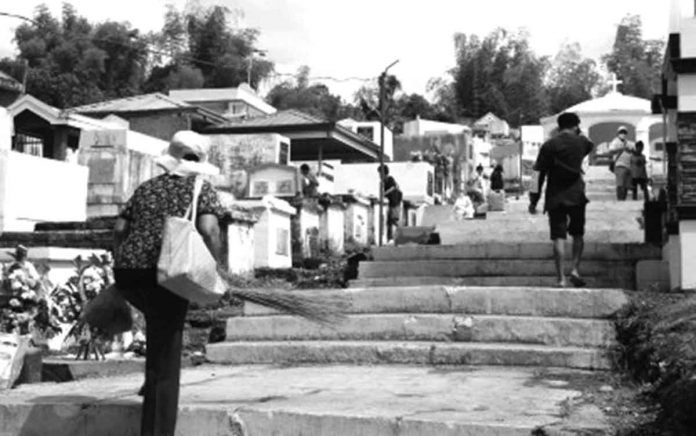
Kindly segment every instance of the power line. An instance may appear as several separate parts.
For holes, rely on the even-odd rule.
[[[151,47],[137,47],[136,45],[125,43],[121,41],[105,38],[99,38],[92,36],[77,36],[75,40],[86,40],[111,44],[131,49],[140,50],[147,53],[162,56],[166,56],[191,63],[217,67],[219,64],[209,61],[199,59],[184,55],[175,55],[170,52],[155,49]],[[368,78],[354,76],[341,78],[332,76],[313,76],[306,79],[313,81],[329,81],[342,83],[347,82],[372,82],[378,80],[377,76]],[[0,12],[0,16],[5,16],[20,19],[31,23],[38,26],[41,24],[28,17],[16,14],[4,12]],[[286,73],[271,71],[266,78],[275,77],[280,77],[297,78],[297,73]],[[264,53],[266,52],[252,47],[251,51],[257,53]]]

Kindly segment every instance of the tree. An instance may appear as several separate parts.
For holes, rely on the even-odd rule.
[[[285,109],[297,109],[314,116],[330,121],[336,121],[342,118],[349,116],[349,112],[343,107],[345,106],[339,96],[331,94],[327,86],[323,84],[310,84],[309,76],[310,70],[308,66],[304,66],[299,69],[294,81],[295,82],[287,81],[275,86],[268,94],[266,98],[268,103],[280,110]]]
[[[27,92],[48,103],[60,107],[67,107],[90,103],[108,98],[139,94],[145,69],[147,42],[127,24],[108,21],[94,25],[78,14],[74,7],[68,3],[64,3],[60,20],[52,15],[49,9],[44,4],[36,8],[32,23],[20,24],[15,33],[15,40],[20,53],[16,59],[2,61],[6,66],[27,64]]]
[[[618,25],[612,52],[606,55],[602,59],[609,71],[616,74],[623,82],[623,93],[629,95],[650,99],[659,87],[661,74],[662,56],[664,49],[664,42],[660,40],[644,40],[642,34],[642,22],[640,16],[628,14]]]
[[[515,125],[526,123],[536,123],[547,110],[545,92],[543,82],[548,66],[546,59],[538,57],[529,49],[527,32],[511,33],[503,29],[497,29],[482,39],[475,35],[470,36],[462,34],[455,34],[456,66],[452,72],[453,82],[451,88],[456,104],[458,117],[480,117],[491,111]]]
[[[428,81],[426,89],[432,96],[432,106],[434,113],[434,118],[439,121],[448,122],[456,122],[458,112],[453,81],[443,77],[432,78]]]
[[[248,75],[252,76],[250,86],[255,87],[273,71],[273,63],[256,55],[264,53],[256,48],[259,31],[254,29],[236,28],[231,25],[229,17],[232,12],[228,8],[221,6],[213,6],[206,9],[197,4],[182,13],[170,5],[166,9],[163,29],[148,36],[156,52],[152,57],[153,68],[146,84],[147,89],[165,91],[171,89],[193,87],[233,87],[248,81]]]
[[[547,88],[550,112],[556,114],[578,103],[591,99],[601,84],[601,78],[594,60],[583,57],[580,44],[576,42],[564,44],[554,58],[548,77]]]

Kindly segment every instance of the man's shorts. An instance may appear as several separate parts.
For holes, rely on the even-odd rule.
[[[550,230],[550,236],[552,240],[559,239],[566,239],[567,235],[576,236],[580,236],[584,235],[585,227],[585,205],[577,206],[561,206],[548,211]]]

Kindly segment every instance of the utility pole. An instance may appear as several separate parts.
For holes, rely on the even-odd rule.
[[[387,71],[400,61],[396,60],[386,67],[380,75],[378,80],[379,90],[379,103],[380,131],[379,170],[380,177],[379,186],[379,234],[378,246],[383,246],[384,219],[383,213],[384,191],[384,184],[385,178],[382,170],[384,163],[384,139],[386,115],[386,85]]]

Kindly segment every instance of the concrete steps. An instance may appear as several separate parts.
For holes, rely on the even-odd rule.
[[[485,244],[418,246],[373,247],[372,252],[375,261],[400,261],[418,259],[438,260],[467,259],[538,259],[553,260],[553,251],[551,245],[547,242],[525,243],[500,243],[493,242]],[[584,248],[583,259],[590,260],[602,260],[631,261],[661,258],[661,251],[659,247],[638,243],[628,244],[586,243]],[[569,253],[572,245],[567,242],[566,249]]]
[[[227,325],[227,341],[293,341],[297,340],[328,341],[342,340],[351,341],[422,341],[445,342],[495,342],[533,344],[556,346],[605,347],[614,344],[614,326],[610,321],[604,320],[495,315],[406,313],[402,314],[374,314],[352,315],[339,325],[330,327],[323,326],[291,316],[246,317],[229,319]]]
[[[606,350],[597,348],[557,347],[522,344],[490,343],[455,343],[376,341],[266,341],[262,342],[228,342],[209,345],[207,349],[207,358],[214,364],[361,364],[477,365],[535,366],[583,369],[609,369],[611,364]]]
[[[478,259],[467,259],[447,260],[442,259],[438,260],[422,260],[382,261],[362,262],[359,267],[359,278],[378,278],[387,276],[416,276],[481,277],[491,276],[495,277],[508,276],[552,276],[555,272],[554,264],[544,259],[535,260],[509,259],[485,262]],[[582,271],[585,276],[599,276],[607,278],[618,279],[629,277],[634,273],[633,263],[629,261],[599,261],[589,260],[582,263]]]
[[[535,287],[501,287],[405,286],[397,287],[364,288],[333,290],[295,291],[310,298],[322,296],[341,296],[348,301],[347,314],[386,314],[421,313],[444,314],[497,315],[572,318],[609,318],[627,303],[627,298],[624,292],[616,289],[570,289]],[[248,303],[244,308],[244,318],[279,314],[275,311]]]
[[[431,246],[375,247],[373,261],[361,262],[357,279],[350,285],[359,287],[439,284],[477,286],[552,286],[556,283],[552,249],[549,243],[517,241],[513,243],[494,242]],[[637,243],[609,243],[591,242],[587,244],[581,267],[581,271],[589,287],[636,289],[636,265],[643,260],[659,260],[662,256],[659,248]],[[566,250],[570,254],[570,244]]]
[[[347,320],[329,328],[253,305],[245,307],[244,316],[227,319],[226,342],[208,345],[207,358],[215,364],[359,364],[554,366],[581,369],[608,369],[610,362],[607,349],[614,344],[614,327],[609,318],[627,302],[623,291],[608,289],[573,289],[508,287],[465,287],[424,286],[418,287],[352,289],[325,291],[297,291],[308,297],[341,295],[348,301]]]
[[[354,288],[379,287],[395,287],[430,285],[461,286],[507,287],[551,287],[556,285],[557,280],[555,275],[533,276],[512,276],[478,276],[456,277],[430,276],[419,276],[367,278],[360,278],[350,281],[349,287]],[[616,277],[585,276],[585,280],[588,288],[603,288],[636,289],[636,278],[632,276]]]

